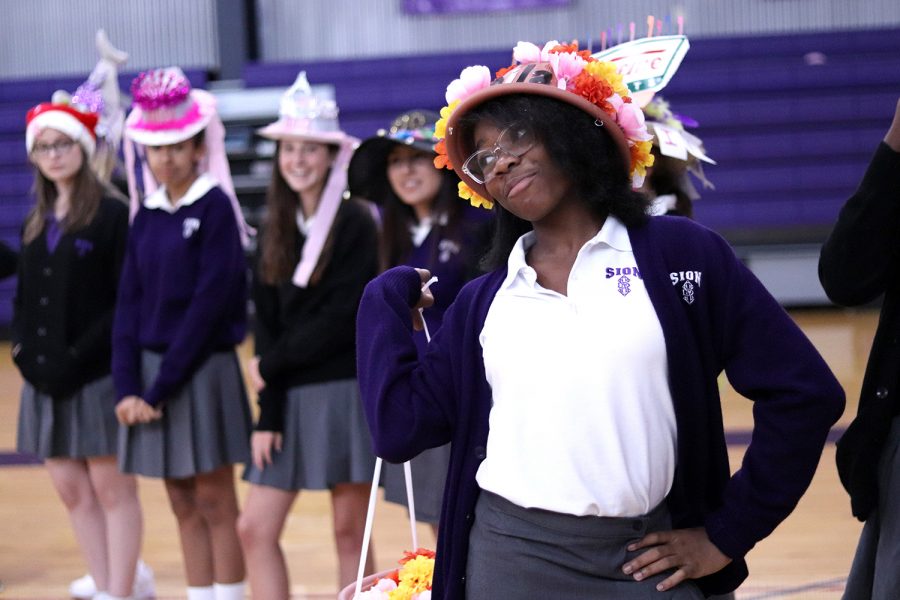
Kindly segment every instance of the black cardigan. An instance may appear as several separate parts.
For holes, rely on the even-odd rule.
[[[268,285],[261,282],[255,269],[253,296],[256,313],[254,333],[256,354],[260,357],[259,372],[268,385],[259,397],[260,413],[257,430],[281,431],[283,426],[283,407],[286,390],[294,386],[356,377],[356,314],[364,286],[378,273],[377,229],[370,208],[356,199],[342,202],[335,219],[329,239],[323,251],[323,257],[327,262],[320,279],[303,288],[296,287],[290,280],[279,285]],[[305,238],[300,234],[296,250],[299,257]]]
[[[104,196],[93,220],[84,228],[63,233],[54,252],[48,252],[45,227],[41,234],[21,249],[11,335],[14,349],[14,359],[24,378],[37,389],[56,398],[67,396],[85,384],[109,373],[111,356],[111,328],[119,276],[125,251],[128,228],[128,209],[124,202]]]
[[[858,189],[842,209],[835,227],[823,247],[819,264],[819,278],[830,299],[841,305],[852,306],[868,303],[885,294],[880,317],[864,378],[857,416],[837,445],[837,466],[842,483],[850,495],[853,515],[864,521],[878,503],[877,467],[893,416],[900,410],[900,154],[882,142],[876,152]]]

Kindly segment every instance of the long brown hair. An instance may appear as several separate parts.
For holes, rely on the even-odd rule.
[[[266,209],[264,234],[261,238],[261,250],[259,264],[260,279],[266,284],[275,285],[289,281],[300,258],[297,247],[298,233],[296,222],[296,212],[300,206],[300,195],[290,188],[280,171],[279,160],[282,142],[278,141],[273,159],[273,174],[266,195]],[[332,223],[332,230],[329,234],[318,262],[310,279],[311,284],[317,283],[333,251],[332,233],[336,226]],[[337,151],[336,147],[328,145],[333,158]],[[326,173],[326,183],[330,173]]]
[[[87,226],[94,218],[102,198],[107,189],[98,178],[92,169],[83,149],[78,145],[83,159],[80,168],[74,178],[74,184],[68,212],[60,225],[64,234]],[[25,219],[23,235],[23,244],[29,244],[43,232],[47,215],[53,214],[55,202],[58,196],[58,190],[56,184],[48,178],[35,166],[35,179],[32,192],[36,199],[36,203]]]

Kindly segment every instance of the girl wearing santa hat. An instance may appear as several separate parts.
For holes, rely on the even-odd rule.
[[[98,180],[88,164],[96,148],[97,115],[69,103],[68,94],[58,92],[53,102],[38,104],[27,113],[26,147],[35,171],[35,204],[24,222],[12,331],[13,357],[24,378],[18,426],[17,450],[42,457],[55,487],[69,513],[74,532],[98,591],[94,598],[122,598],[153,595],[152,579],[143,593],[132,588],[142,537],[142,517],[134,476],[120,473],[115,459],[118,424],[113,411],[115,392],[110,371],[111,335],[113,313],[128,229],[128,207]]]
[[[126,121],[126,158],[133,217],[114,322],[112,367],[116,390],[116,414],[123,425],[118,462],[123,471],[163,479],[180,534],[190,600],[223,600],[243,597],[244,564],[235,527],[238,511],[232,466],[249,458],[250,413],[234,346],[244,339],[246,324],[246,269],[242,240],[248,235],[233,190],[224,149],[224,131],[211,94],[193,89],[180,69],[168,68],[141,74],[132,85],[134,108]],[[141,166],[145,192],[139,204],[135,167]]]

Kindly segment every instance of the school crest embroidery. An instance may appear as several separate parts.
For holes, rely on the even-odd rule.
[[[89,240],[81,238],[77,238],[74,240],[74,244],[77,255],[82,258],[93,249],[93,243]]]
[[[438,251],[439,253],[438,258],[439,262],[444,263],[448,262],[452,256],[459,253],[461,248],[460,248],[459,244],[452,240],[442,239],[438,245]]]
[[[621,295],[626,296],[631,292],[630,284],[630,280],[628,276],[622,275],[618,280],[618,290]]]
[[[184,218],[183,225],[183,238],[186,239],[190,238],[200,227],[200,220],[192,217]]]
[[[671,272],[669,275],[672,286],[680,286],[682,298],[689,306],[695,302],[697,290],[701,285],[702,275],[702,271],[693,271],[689,270],[685,271]]]

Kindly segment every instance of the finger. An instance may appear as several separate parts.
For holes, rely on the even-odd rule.
[[[419,275],[421,284],[423,285],[428,282],[429,279],[431,279],[431,272],[427,269],[419,268],[414,269]]]
[[[666,555],[661,551],[659,547],[655,547],[642,553],[624,565],[623,566],[623,572],[626,574],[633,574],[646,567]]]
[[[636,581],[641,581],[656,575],[675,568],[679,566],[677,559],[673,556],[665,556],[651,563],[636,571],[633,576]]]
[[[263,451],[263,460],[264,464],[268,465],[272,465],[272,446],[271,442],[267,443]]]
[[[671,575],[657,585],[656,588],[659,591],[666,591],[671,589],[688,579],[687,575],[684,570],[678,569]]]
[[[264,466],[263,459],[261,453],[254,449],[253,456],[253,462],[256,468],[261,471],[264,470]]]
[[[280,453],[282,449],[283,437],[281,433],[276,433],[274,438],[274,442],[275,450]]]
[[[670,540],[669,532],[655,532],[647,535],[638,541],[628,545],[627,548],[631,552],[644,548],[658,545],[666,543]]]

